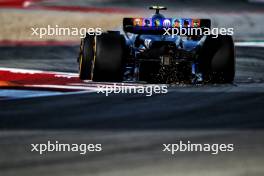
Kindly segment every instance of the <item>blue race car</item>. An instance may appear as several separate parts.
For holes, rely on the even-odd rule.
[[[232,83],[235,75],[235,55],[233,39],[231,35],[219,35],[216,37],[213,35],[204,35],[203,30],[211,28],[211,21],[207,19],[173,18],[165,18],[160,12],[160,10],[166,10],[166,7],[160,6],[149,7],[157,12],[150,18],[123,18],[123,31],[107,31],[98,36],[88,35],[81,41],[80,50],[78,59],[79,67],[79,77],[83,80],[90,80],[102,82],[143,81],[149,83],[173,83],[177,82],[192,83]],[[175,31],[185,31],[188,29],[199,29],[198,33],[189,33],[182,35],[175,35]]]

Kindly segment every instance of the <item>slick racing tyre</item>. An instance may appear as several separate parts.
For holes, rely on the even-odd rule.
[[[88,35],[88,33],[84,39],[82,39],[80,48],[79,63],[79,78],[82,80],[91,80],[92,78],[92,70],[94,58],[94,36]]]
[[[232,83],[234,79],[235,73],[235,58],[234,43],[232,37],[233,36],[225,35],[220,35],[216,38],[213,38],[213,36],[208,36],[204,42],[199,55],[198,57],[199,67],[201,72],[202,72],[205,82],[216,83]]]
[[[119,32],[110,31],[108,32],[103,34],[96,37],[96,47],[95,58],[93,74],[93,81],[102,82],[118,82],[122,81],[123,77],[123,62],[124,52],[125,40],[124,36],[119,34]]]

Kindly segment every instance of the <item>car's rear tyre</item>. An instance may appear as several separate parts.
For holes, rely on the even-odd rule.
[[[92,78],[92,70],[94,58],[94,36],[88,35],[88,33],[84,39],[82,39],[80,48],[79,63],[79,78],[82,80],[91,80]]]
[[[119,82],[123,80],[123,65],[124,49],[125,41],[124,36],[117,32],[106,32],[108,33],[104,33],[101,35],[96,37],[96,46],[95,59],[93,72],[93,76],[92,80],[94,81],[101,82]]]
[[[202,47],[198,58],[200,71],[202,72],[204,79],[205,82],[216,83],[232,83],[234,79],[235,73],[235,58],[234,43],[232,37],[233,36],[225,35],[219,35],[217,38],[213,38],[213,36],[207,36],[207,37]]]

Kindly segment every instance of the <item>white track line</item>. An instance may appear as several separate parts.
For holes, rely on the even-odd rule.
[[[76,73],[63,72],[51,71],[36,70],[34,69],[28,69],[12,68],[4,67],[0,67],[0,70],[5,71],[9,71],[13,73],[22,73],[35,74],[39,73],[44,74],[55,74],[61,76],[59,75],[64,76],[77,77],[80,75]]]
[[[264,42],[235,42],[235,46],[246,47],[264,47]]]
[[[20,90],[6,89],[2,89],[4,90],[0,90],[0,100],[9,100],[26,99],[30,98],[45,97],[57,96],[66,95],[82,94],[85,93],[93,93],[89,91],[67,92],[62,92],[52,91],[34,90]]]

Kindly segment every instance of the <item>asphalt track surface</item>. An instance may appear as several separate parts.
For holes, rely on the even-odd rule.
[[[259,128],[264,127],[264,122],[262,124],[264,95],[263,91],[264,81],[264,67],[263,48],[243,48],[237,48],[237,54],[236,79],[233,85],[171,85],[169,89],[169,93],[164,95],[155,95],[148,97],[141,95],[114,94],[107,97],[103,94],[89,93],[84,93],[76,95],[60,96],[28,99],[13,101],[1,101],[0,122],[0,128],[31,129],[187,129],[217,129],[236,129]],[[5,67],[27,68],[45,70],[51,70],[71,72],[77,72],[77,66],[75,56],[78,47],[69,46],[67,47],[42,47],[3,47],[0,49],[2,54],[0,64]]]
[[[64,175],[148,175],[195,175],[202,176],[206,175],[215,176],[225,175],[236,176],[262,176],[264,172],[263,166],[264,146],[263,139],[264,89],[264,66],[263,47],[237,47],[236,53],[237,69],[236,80],[233,85],[204,85],[200,86],[182,85],[172,85],[169,89],[169,93],[164,95],[154,95],[150,97],[139,95],[131,95],[121,94],[106,96],[102,94],[92,93],[83,93],[72,95],[65,95],[0,101],[0,173],[5,176],[14,175]],[[77,72],[76,57],[78,46],[44,47],[24,47],[0,47],[1,56],[0,63],[1,67],[10,67],[70,72]],[[86,155],[81,155],[75,152],[56,152],[40,155],[35,152],[30,152],[32,143],[47,143],[48,140],[55,142],[56,140],[62,143],[102,143],[103,151],[99,153],[90,153]],[[214,155],[207,152],[179,152],[173,156],[163,151],[162,143],[176,143],[180,140],[196,143],[233,143],[235,147],[235,152],[225,152]]]

